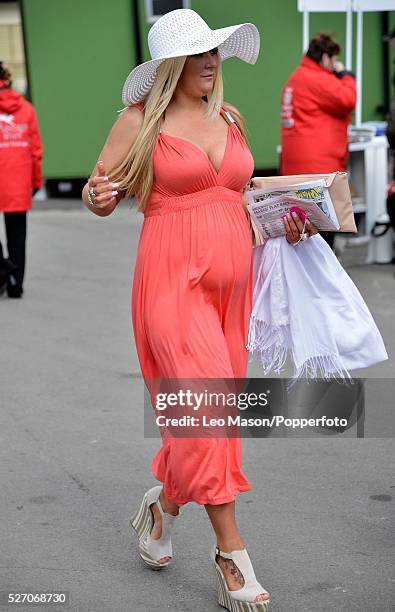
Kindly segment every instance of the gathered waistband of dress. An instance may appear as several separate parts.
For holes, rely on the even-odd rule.
[[[218,200],[223,200],[230,201],[242,204],[243,200],[241,193],[225,187],[219,186],[215,186],[209,188],[181,196],[169,197],[162,197],[157,200],[150,201],[144,213],[144,217],[148,217],[156,215],[162,215],[206,205],[214,203]]]

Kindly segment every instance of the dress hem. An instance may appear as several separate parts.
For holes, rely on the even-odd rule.
[[[193,498],[191,498],[185,501],[177,501],[177,498],[173,496],[167,494],[163,486],[164,493],[167,499],[178,506],[187,505],[185,504],[193,502],[202,505],[208,505],[206,504],[215,505],[219,505],[235,501],[236,496],[241,493],[247,492],[253,489],[251,485],[247,485],[246,487],[240,487],[235,490],[232,494],[225,497],[213,499],[207,499],[204,501]],[[156,477],[156,479],[164,484],[161,480]]]

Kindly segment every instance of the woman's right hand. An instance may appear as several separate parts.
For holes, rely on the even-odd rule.
[[[95,171],[88,181],[88,189],[93,190],[94,196],[90,190],[91,195],[91,199],[95,208],[104,209],[111,205],[117,204],[117,199],[119,183],[111,183],[106,175],[106,173],[103,161],[99,160],[96,165]]]
[[[306,222],[306,227],[299,216],[295,211],[291,213],[287,213],[283,218],[286,239],[289,244],[296,244],[300,241],[301,235],[303,231],[311,236],[320,232],[317,227],[307,219]]]

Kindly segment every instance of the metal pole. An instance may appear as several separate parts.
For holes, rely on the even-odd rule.
[[[142,48],[141,33],[140,35],[141,28],[139,10],[139,4],[138,0],[132,0],[131,5],[132,3],[133,25],[133,36],[135,48],[136,60],[136,65],[140,65],[143,61]]]
[[[352,71],[352,30],[353,22],[352,24],[353,19],[352,6],[350,1],[347,9],[346,20],[346,69]]]
[[[26,22],[25,9],[25,4],[24,0],[20,0],[18,3],[20,12],[21,22],[22,35],[23,47],[25,66],[26,84],[26,88],[23,93],[28,100],[32,103],[32,93],[30,73],[30,59],[29,50],[27,44]]]
[[[384,119],[390,109],[390,55],[389,42],[382,42],[382,54],[383,76],[383,103],[377,109],[378,112],[382,114]],[[389,11],[384,11],[381,16],[381,32],[383,37],[389,33]]]
[[[305,10],[304,12],[303,10],[303,54],[304,52],[305,54],[308,49],[309,43],[309,12]]]
[[[362,121],[362,89],[363,47],[363,12],[358,10],[357,15],[357,47],[356,70],[357,97],[356,112],[356,126],[360,126]]]

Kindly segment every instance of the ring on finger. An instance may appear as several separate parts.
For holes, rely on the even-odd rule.
[[[94,208],[100,208],[100,206],[96,204],[94,200],[91,198],[96,198],[96,195],[94,191],[93,187],[90,187],[88,191],[88,200],[90,205]]]

